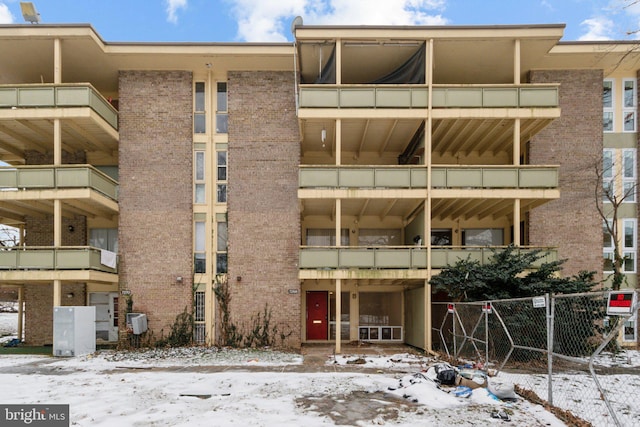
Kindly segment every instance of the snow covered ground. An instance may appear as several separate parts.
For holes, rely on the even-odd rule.
[[[340,425],[369,426],[377,425],[414,426],[473,425],[556,426],[565,425],[544,408],[520,398],[509,402],[496,400],[483,388],[475,389],[470,397],[454,397],[452,387],[439,388],[431,381],[408,381],[417,373],[427,368],[435,360],[408,353],[384,356],[346,354],[334,356],[327,353],[325,364],[309,365],[300,354],[257,350],[220,350],[213,348],[188,348],[139,352],[102,351],[92,355],[70,358],[22,355],[0,357],[0,404],[70,404],[71,425],[76,426],[317,426]],[[491,416],[500,410],[509,415],[509,422]],[[640,396],[640,383],[637,389],[625,391]],[[365,364],[352,364],[359,358]],[[4,321],[0,315],[0,329]]]

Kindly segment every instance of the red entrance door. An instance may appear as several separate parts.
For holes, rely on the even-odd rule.
[[[324,291],[310,291],[306,293],[307,318],[306,335],[307,340],[328,340],[328,326],[327,322],[328,316],[328,293]]]

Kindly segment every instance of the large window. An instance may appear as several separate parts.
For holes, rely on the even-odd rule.
[[[500,228],[496,228],[492,229],[488,228],[489,229],[462,229],[462,244],[466,246],[500,246],[504,245],[504,230]]]
[[[194,233],[195,237],[194,248],[194,273],[206,273],[206,225],[204,221],[196,221]]]
[[[194,176],[194,202],[197,204],[201,204],[206,203],[205,159],[205,151],[196,151],[194,161],[195,165]]]
[[[118,228],[92,228],[89,232],[89,245],[93,247],[102,249],[117,253],[118,251]]]
[[[623,82],[623,132],[636,132],[637,112],[636,81],[631,79],[624,79]]]
[[[228,129],[227,92],[227,82],[217,82],[217,95],[216,118],[216,133],[228,133]]]
[[[340,340],[350,340],[350,292],[341,292],[341,325]],[[336,309],[336,295],[334,292],[330,292],[330,303],[329,307],[330,311],[330,335],[329,339],[334,340],[336,337],[336,320],[337,316]]]
[[[636,149],[625,149],[622,151],[623,171],[622,169],[623,177],[623,192],[624,202],[628,203],[632,203],[636,202],[636,186],[637,181],[636,176]]]
[[[625,273],[636,273],[637,251],[636,245],[637,237],[637,219],[621,219],[622,227],[622,245],[621,249],[623,260],[622,271]],[[609,273],[613,272],[614,260],[614,242],[613,238],[607,229],[606,223],[603,222],[603,258],[604,260],[603,271]]]
[[[431,229],[431,245],[436,246],[452,246],[452,229]]]
[[[614,128],[614,81],[610,79],[606,79],[603,83],[603,130],[606,132],[613,132]]]
[[[365,228],[359,230],[358,242],[358,246],[398,246],[402,245],[401,234],[401,229],[363,229]]]
[[[201,134],[206,133],[206,120],[205,101],[206,97],[205,88],[205,82],[196,82],[194,90],[194,133]]]
[[[306,246],[336,246],[336,240],[335,229],[307,229],[306,236]],[[340,246],[349,246],[349,229],[341,229]]]
[[[216,258],[216,273],[219,274],[227,273],[227,257],[228,237],[228,233],[227,222],[217,222],[217,235]]]
[[[603,167],[602,173],[603,179],[603,201],[610,201],[610,197],[614,196],[615,187],[614,170],[614,150],[609,149],[605,149],[603,152]]]
[[[227,203],[227,151],[217,151],[217,192],[216,201],[219,203]]]

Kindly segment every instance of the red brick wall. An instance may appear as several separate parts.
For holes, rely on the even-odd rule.
[[[192,245],[192,73],[180,71],[121,71],[119,78],[120,135],[119,150],[119,208],[120,289],[130,289],[133,300],[133,311],[147,313],[150,332],[156,340],[167,335],[177,315],[186,308],[191,309]],[[178,276],[184,277],[181,284],[175,283]],[[123,302],[121,314],[123,319],[126,306]]]
[[[279,72],[230,72],[228,77],[229,140],[228,151],[228,266],[232,320],[240,325],[249,325],[252,317],[263,311],[266,304],[272,311],[272,324],[285,334],[292,333],[282,345],[278,337],[277,345],[300,347],[300,294],[289,294],[290,289],[300,290],[297,267],[300,229],[297,193],[298,185],[299,143],[298,126],[295,111],[293,73]]]
[[[48,165],[53,164],[53,152],[42,153],[33,150],[29,150],[25,152],[26,165]],[[83,151],[77,151],[72,153],[62,150],[62,164],[86,164],[86,153]]]
[[[47,216],[43,218],[29,217],[26,217],[26,224],[25,243],[29,246],[53,246],[53,216]],[[72,218],[62,217],[62,246],[82,246],[87,245],[87,232],[86,217],[82,216],[75,216]],[[73,231],[69,230],[71,225]]]
[[[26,284],[24,288],[25,309],[24,313],[25,319],[24,331],[25,335],[25,342],[30,345],[42,345],[53,344],[53,284]],[[86,288],[84,284],[76,284],[62,283],[62,306],[82,306],[86,305]],[[71,293],[74,295],[71,299],[66,296]]]
[[[595,173],[595,165],[601,158],[603,146],[602,113],[602,72],[598,70],[555,70],[551,71],[531,71],[531,83],[560,83],[560,100],[561,116],[531,140],[530,149],[530,160],[532,164],[560,164],[560,199],[534,209],[530,215],[530,241],[532,245],[549,245],[558,247],[560,259],[567,259],[563,271],[563,275],[573,275],[582,270],[597,271],[600,278],[602,269],[602,242],[601,219],[596,209],[595,185],[600,185]]]

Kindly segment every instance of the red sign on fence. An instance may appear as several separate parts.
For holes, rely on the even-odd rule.
[[[448,313],[454,313],[454,304],[449,304],[448,303],[447,308]]]
[[[483,303],[482,310],[483,313],[486,313],[491,314],[492,312],[492,306],[490,302],[486,302],[488,303]]]
[[[607,308],[607,315],[628,315],[632,314],[632,308],[635,304],[635,295],[636,295],[634,291],[613,291],[609,293]]]

